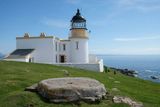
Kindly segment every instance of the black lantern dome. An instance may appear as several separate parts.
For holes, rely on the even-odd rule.
[[[71,29],[86,29],[86,20],[83,16],[82,17],[80,12],[79,9],[77,9],[77,12],[75,16],[74,15],[71,21]]]

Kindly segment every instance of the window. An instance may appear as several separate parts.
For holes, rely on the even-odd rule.
[[[55,43],[56,47],[56,52],[57,50],[57,42]]]
[[[61,44],[59,44],[59,51],[61,51]]]
[[[57,55],[56,54],[56,64],[58,61]]]
[[[66,45],[64,43],[63,45],[63,51],[67,50],[66,49]]]
[[[76,41],[76,48],[78,51],[79,47],[79,43],[80,42]]]

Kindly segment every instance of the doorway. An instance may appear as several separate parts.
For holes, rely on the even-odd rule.
[[[60,55],[60,61],[61,63],[65,63],[66,62],[65,58],[66,59],[65,55]]]
[[[34,62],[34,58],[32,57],[33,58],[29,58],[29,63]]]

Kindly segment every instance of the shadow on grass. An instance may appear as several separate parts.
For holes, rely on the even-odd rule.
[[[84,103],[86,103],[90,105],[97,105],[98,106],[102,101],[101,100],[97,100],[94,102],[82,100],[80,100],[69,102],[56,102],[58,103],[54,102],[51,102],[49,99],[45,98],[39,94],[39,93],[34,91],[34,93],[36,93],[40,99],[41,100],[46,103],[51,104],[62,105],[66,105],[64,106],[69,105],[83,106],[81,105]],[[27,107],[34,107],[34,104],[28,104]],[[101,99],[104,100],[108,100],[105,98]],[[30,90],[30,92],[31,92],[31,91]]]

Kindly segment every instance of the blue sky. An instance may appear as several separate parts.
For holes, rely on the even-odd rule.
[[[38,36],[41,32],[45,32],[48,35],[53,35],[62,38],[67,38],[69,33],[70,23],[72,16],[76,13],[76,9],[79,8],[82,14],[87,20],[87,29],[91,30],[89,42],[90,53],[99,54],[160,54],[160,0],[0,0],[0,52],[5,54],[13,51],[16,47],[16,42],[15,40],[16,36],[23,36],[26,31],[33,36]]]

